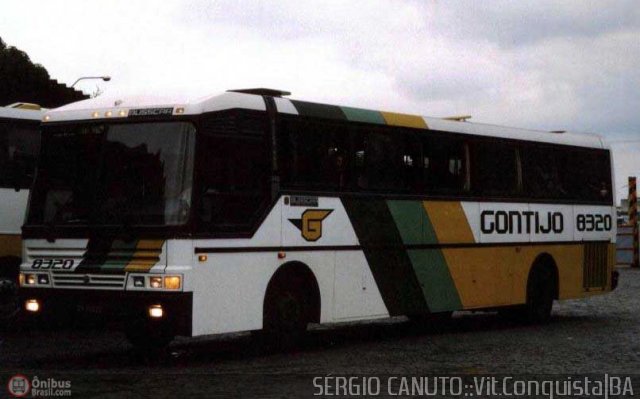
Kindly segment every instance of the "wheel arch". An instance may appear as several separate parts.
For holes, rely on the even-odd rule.
[[[537,272],[542,269],[550,269],[554,277],[554,299],[559,299],[560,283],[559,274],[556,261],[551,254],[545,252],[538,255],[533,262],[531,266],[528,274],[527,283],[527,289],[529,289],[529,285],[532,280],[532,276]]]
[[[270,279],[266,289],[263,301],[263,318],[266,313],[267,302],[269,297],[274,290],[280,289],[280,287],[287,287],[291,284],[302,284],[303,292],[307,293],[309,301],[308,317],[310,322],[315,323],[320,323],[321,307],[321,296],[317,278],[309,266],[302,262],[298,261],[292,261],[279,266]]]

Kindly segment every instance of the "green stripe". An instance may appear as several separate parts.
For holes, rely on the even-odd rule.
[[[397,228],[400,233],[404,245],[425,244],[423,232],[423,226],[425,222],[426,214],[420,201],[411,201],[389,200],[387,204],[395,222]]]
[[[105,261],[101,267],[102,272],[119,271],[123,271],[134,256],[138,242],[138,240],[134,240],[128,243],[121,240],[115,240],[112,245],[111,250],[107,255]],[[114,259],[109,258],[115,256],[119,256],[122,258]]]
[[[372,123],[377,124],[386,124],[386,123],[381,113],[377,111],[368,110],[364,109],[348,107],[340,107],[346,116],[349,121],[358,122]]]
[[[101,238],[97,239],[93,238],[89,240],[87,251],[81,264],[76,268],[75,272],[80,273],[116,273],[123,272],[126,266],[134,255],[138,241],[134,240],[128,243],[121,240],[115,240],[107,238]],[[119,259],[113,259],[113,254],[119,250],[124,250],[124,257]]]
[[[431,250],[411,250],[408,254],[416,276],[429,309],[433,312],[461,309],[461,302],[456,288],[449,271],[445,258],[440,249]],[[434,244],[438,243],[435,231],[421,201],[388,200],[387,204],[403,241],[404,245],[427,244]]]
[[[346,120],[346,116],[340,107],[336,106],[293,100],[290,101],[295,107],[299,114],[302,116],[330,119]]]
[[[381,199],[369,198],[343,198],[342,201],[364,253],[383,300],[391,316],[422,314],[429,311],[421,288],[393,218],[385,201]]]
[[[388,200],[387,204],[393,217],[405,245],[422,244],[437,244],[438,240],[428,215],[425,210],[421,201]]]
[[[441,250],[437,249],[429,249],[427,250],[410,250],[409,255],[414,269],[421,286],[423,294],[431,312],[450,311],[462,309],[461,301],[444,257]]]

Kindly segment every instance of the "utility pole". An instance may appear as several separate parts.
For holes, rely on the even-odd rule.
[[[640,267],[639,241],[638,222],[637,201],[636,180],[636,176],[629,176],[629,223],[631,224],[633,237],[633,259],[630,267],[636,268]]]

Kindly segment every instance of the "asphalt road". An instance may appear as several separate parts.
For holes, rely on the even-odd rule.
[[[167,397],[181,392],[180,397],[245,396],[289,397],[310,396],[316,391],[312,382],[315,376],[361,375],[529,374],[582,373],[634,374],[640,380],[640,270],[622,268],[618,290],[610,294],[585,300],[556,302],[552,322],[543,326],[527,326],[505,321],[492,313],[456,313],[450,323],[432,328],[422,328],[400,319],[379,322],[314,329],[304,347],[292,353],[269,353],[247,335],[229,335],[204,339],[177,340],[166,355],[148,358],[134,354],[123,335],[113,330],[88,326],[58,331],[14,330],[3,333],[0,343],[0,398],[8,393],[4,387],[10,376],[19,374],[40,379],[70,380],[73,397]]]

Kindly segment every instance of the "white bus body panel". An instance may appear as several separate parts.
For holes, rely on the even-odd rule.
[[[23,189],[16,191],[13,189],[0,189],[0,234],[21,234],[21,228],[23,224],[29,195],[29,190]]]
[[[207,262],[199,262],[197,253],[193,256],[194,268],[185,288],[193,292],[193,335],[221,333],[261,329],[263,321],[263,306],[268,284],[274,274],[281,265],[292,262],[300,262],[308,266],[316,278],[321,294],[321,323],[387,317],[388,313],[362,251],[313,250],[313,246],[355,246],[359,244],[346,212],[339,198],[318,198],[318,206],[311,209],[333,209],[332,213],[323,221],[322,230],[330,232],[314,242],[304,240],[299,229],[288,219],[300,219],[302,213],[311,208],[286,205],[281,197],[252,239],[194,240],[194,248],[265,248],[264,251],[227,253],[223,252],[207,253]],[[279,260],[277,248],[282,247],[286,257]]]

